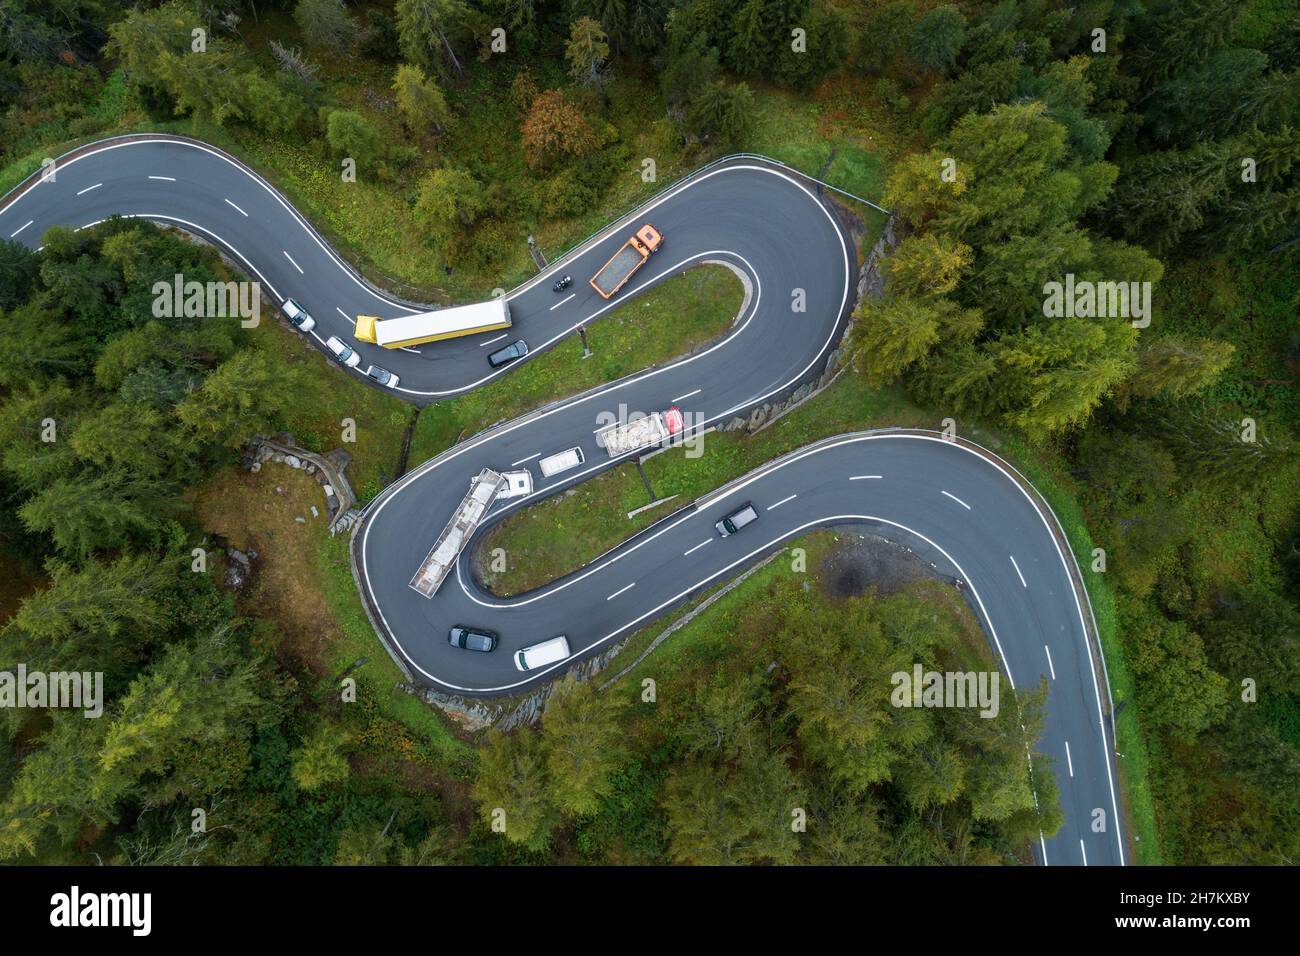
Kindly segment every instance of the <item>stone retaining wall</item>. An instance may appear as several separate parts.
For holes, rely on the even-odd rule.
[[[351,460],[351,455],[340,447],[322,455],[298,446],[293,435],[289,433],[280,433],[274,436],[256,436],[245,449],[244,466],[254,473],[259,472],[264,462],[269,461],[285,464],[294,469],[300,469],[316,479],[323,488],[331,535],[350,529],[361,516],[355,507],[357,500],[344,471]]]
[[[842,347],[836,347],[828,357],[826,366],[819,378],[801,385],[784,400],[766,403],[756,407],[745,417],[738,416],[716,425],[718,432],[737,431],[749,434],[757,433],[829,387],[844,370]],[[856,302],[860,302],[866,297],[878,299],[883,296],[885,280],[881,268],[882,261],[900,241],[895,217],[891,216],[887,222],[884,231],[872,249],[859,273]],[[850,318],[841,341],[849,335],[854,320]]]

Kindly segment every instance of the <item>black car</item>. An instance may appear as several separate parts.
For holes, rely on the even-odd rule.
[[[482,652],[491,652],[496,648],[498,641],[498,633],[484,629],[476,629],[461,625],[457,625],[449,630],[449,643],[454,647]]]
[[[488,360],[491,366],[495,368],[499,367],[521,358],[528,354],[528,346],[525,340],[521,339],[490,354]]]
[[[557,292],[561,292],[572,284],[573,280],[570,275],[565,275],[556,281],[553,286],[553,291]]]

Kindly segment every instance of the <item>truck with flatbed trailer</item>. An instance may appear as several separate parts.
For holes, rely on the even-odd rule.
[[[673,405],[666,410],[608,426],[594,433],[598,445],[605,448],[611,458],[642,448],[647,448],[657,445],[683,431],[684,419],[679,407]]]
[[[411,587],[426,598],[431,598],[452,570],[459,555],[507,483],[503,475],[485,467],[470,483],[470,489],[409,583]]]
[[[589,281],[592,287],[605,299],[611,298],[627,283],[635,272],[662,246],[664,236],[648,223],[641,226],[614,254]]]

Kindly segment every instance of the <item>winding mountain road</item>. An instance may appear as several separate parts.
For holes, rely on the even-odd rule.
[[[534,494],[495,506],[486,524],[611,466],[593,437],[603,415],[683,407],[696,434],[820,373],[852,307],[857,262],[838,220],[806,180],[772,163],[740,158],[688,177],[509,294],[514,328],[395,352],[354,342],[364,359],[400,374],[402,396],[419,404],[462,393],[510,371],[489,369],[486,346],[526,337],[532,356],[654,284],[702,262],[724,263],[742,276],[748,289],[744,309],[724,339],[698,353],[476,435],[410,472],[369,505],[355,545],[359,583],[382,637],[407,668],[433,687],[464,694],[504,695],[549,678],[812,528],[861,522],[920,553],[943,574],[961,581],[1015,687],[1049,683],[1048,715],[1038,747],[1056,771],[1065,821],[1057,835],[1038,844],[1039,861],[1052,864],[1124,864],[1125,855],[1103,678],[1086,637],[1091,612],[1071,581],[1078,568],[1054,531],[1055,519],[1004,463],[976,447],[928,433],[890,432],[838,436],[791,454],[687,507],[574,574],[518,598],[499,599],[475,585],[465,551],[453,576],[428,600],[407,584],[480,469],[533,468]],[[113,215],[136,216],[179,227],[216,244],[257,279],[277,302],[292,294],[318,321],[311,335],[319,347],[330,334],[349,342],[357,312],[388,317],[423,309],[393,299],[365,282],[270,185],[226,153],[191,139],[149,136],[102,141],[58,160],[53,182],[28,182],[0,200],[0,235],[35,246],[52,225],[87,226]],[[651,221],[665,236],[665,246],[611,303],[600,299],[585,281],[641,221]],[[559,633],[568,635],[575,657],[538,673],[522,674],[513,665],[511,652]],[[498,651],[484,655],[450,648],[445,634],[455,622],[491,628],[502,635]],[[537,458],[574,446],[584,449],[585,465],[549,480],[536,473]],[[747,500],[755,503],[761,519],[737,535],[718,539],[712,523]],[[558,296],[549,288],[556,272],[573,274],[574,286]],[[794,310],[801,289],[806,310]]]

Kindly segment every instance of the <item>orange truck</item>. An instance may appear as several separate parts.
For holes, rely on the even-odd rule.
[[[610,299],[628,282],[631,277],[662,244],[663,236],[651,225],[645,224],[617,250],[604,266],[589,280],[592,287],[605,299]]]

